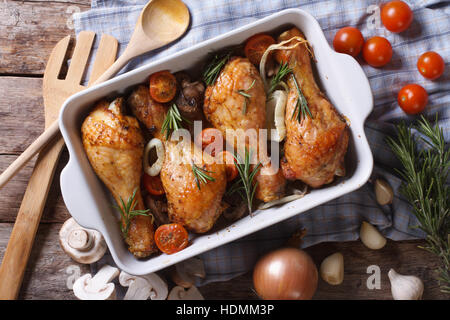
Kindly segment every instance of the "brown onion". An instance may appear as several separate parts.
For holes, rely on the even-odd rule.
[[[256,291],[261,298],[267,300],[307,300],[311,299],[317,289],[318,277],[318,271],[311,257],[304,251],[294,248],[282,248],[269,253],[262,257],[255,266],[253,276],[253,282]]]

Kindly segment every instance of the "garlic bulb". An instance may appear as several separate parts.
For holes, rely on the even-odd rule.
[[[394,196],[393,191],[389,183],[384,180],[380,179],[376,179],[375,184],[375,193],[377,202],[381,205],[387,205],[392,203]]]
[[[423,282],[418,277],[414,276],[407,276],[399,274],[393,269],[390,269],[388,273],[389,278],[391,283],[391,290],[394,300],[421,300],[424,288]]]
[[[360,238],[364,245],[369,248],[375,250],[380,249],[384,247],[387,241],[385,237],[372,225],[366,222],[363,222],[360,229]]]

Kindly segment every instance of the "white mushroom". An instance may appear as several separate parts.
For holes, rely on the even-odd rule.
[[[90,264],[101,259],[105,253],[107,248],[106,244],[101,233],[95,230],[86,229],[77,224],[73,218],[69,218],[63,225],[59,233],[59,240],[62,248],[71,258],[77,262],[85,264]]]
[[[165,281],[155,273],[147,274],[149,275],[137,276],[131,275],[123,271],[119,275],[119,283],[125,287],[129,287],[123,299],[126,300],[146,300],[149,298],[152,300],[165,300],[168,295],[168,287]]]
[[[195,283],[195,278],[205,278],[205,272],[204,265],[201,259],[197,258],[191,258],[176,264],[175,268],[171,274],[173,281],[179,286],[184,288],[188,288],[192,287]]]
[[[81,277],[81,270],[79,266],[77,265],[71,265],[66,268],[66,274],[70,275],[67,277],[66,284],[67,288],[71,290],[73,289],[73,285],[76,280]]]
[[[167,300],[204,300],[204,298],[197,288],[195,286],[191,286],[189,289],[185,290],[186,289],[180,286],[175,286],[170,292]]]
[[[93,278],[91,274],[86,274],[80,277],[73,285],[73,291],[76,297],[81,300],[116,300],[115,284],[110,282],[119,275],[119,269],[112,267],[108,265],[104,265],[97,273]]]

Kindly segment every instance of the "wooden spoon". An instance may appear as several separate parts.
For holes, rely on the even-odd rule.
[[[144,7],[139,17],[134,31],[128,45],[123,53],[116,61],[94,84],[100,83],[109,79],[119,71],[132,59],[142,54],[163,46],[175,40],[185,33],[190,21],[189,10],[181,0],[152,0]]]
[[[189,12],[184,3],[180,0],[152,0],[143,8],[130,41],[124,52],[108,70],[93,83],[93,85],[106,81],[112,77],[131,59],[149,51],[162,47],[172,42],[184,34],[189,24],[190,18]],[[0,175],[0,189],[30,160],[58,134],[59,130],[58,121],[55,121]]]

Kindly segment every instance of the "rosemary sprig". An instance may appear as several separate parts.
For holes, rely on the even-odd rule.
[[[163,124],[161,128],[161,133],[166,135],[165,136],[167,140],[170,137],[171,133],[181,128],[183,126],[181,125],[182,121],[184,121],[190,123],[190,121],[184,118],[180,113],[178,108],[176,104],[172,104],[172,105],[168,111],[164,120]]]
[[[259,182],[253,183],[253,181],[255,176],[261,168],[262,165],[260,161],[252,170],[250,165],[251,155],[247,147],[245,150],[244,162],[238,154],[234,155],[235,160],[235,164],[238,170],[239,175],[239,179],[231,186],[227,193],[228,195],[233,193],[238,192],[242,199],[247,202],[248,207],[250,215],[252,214],[252,209],[254,196],[258,183]]]
[[[288,63],[284,62],[283,64],[282,62],[277,72],[273,78],[271,79],[271,83],[269,89],[266,96],[270,97],[271,95],[280,84],[285,77],[289,74],[292,73],[292,69],[288,67]]]
[[[134,210],[137,203],[135,199],[137,188],[135,188],[131,197],[129,197],[127,203],[125,204],[124,200],[120,197],[122,207],[118,206],[114,206],[119,210],[122,218],[122,222],[120,225],[124,238],[127,238],[131,220],[136,216],[151,216],[153,221],[153,216],[146,213],[150,210]]]
[[[449,194],[450,188],[447,182],[449,174],[450,160],[450,151],[445,141],[442,129],[437,125],[433,126],[422,116],[415,128],[425,137],[420,137],[427,147],[427,149],[419,151],[412,134],[412,127],[408,127],[403,123],[397,126],[397,139],[388,138],[387,142],[402,164],[402,170],[397,170],[405,181],[400,190],[402,194],[411,204],[415,215],[420,223],[418,227],[427,234],[427,246],[421,247],[436,255],[441,259],[442,265],[438,270],[437,278],[440,284],[441,292],[450,293],[450,225]]]
[[[222,69],[231,57],[231,52],[226,52],[228,53],[216,54],[210,62],[206,67],[203,73],[203,79],[207,86],[213,85],[214,84]]]
[[[197,185],[199,190],[201,190],[201,186],[200,185],[202,181],[205,185],[208,181],[215,181],[215,178],[214,178],[207,174],[210,173],[215,173],[207,170],[197,166],[196,164],[192,162],[192,171],[193,171],[196,182]]]
[[[298,122],[301,122],[301,119],[307,116],[308,116],[312,119],[314,118],[313,117],[309,109],[306,98],[304,96],[299,86],[294,74],[292,74],[292,78],[294,82],[298,94],[298,98],[294,109],[291,120],[294,119],[294,118],[297,113],[297,118]]]
[[[251,96],[248,92],[254,85],[256,80],[253,80],[252,84],[246,89],[241,89],[237,91],[237,92],[243,96],[244,96],[244,101],[243,114],[245,115],[247,111],[247,105],[248,101],[251,97]]]

